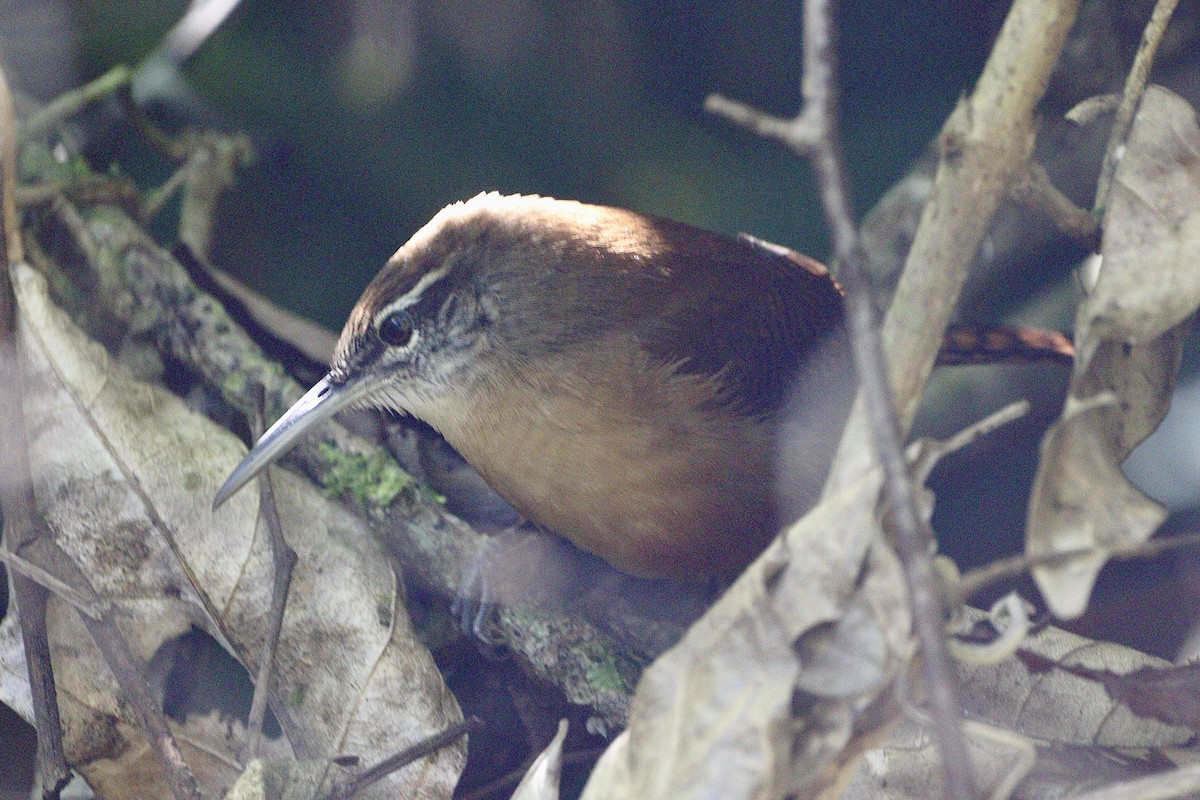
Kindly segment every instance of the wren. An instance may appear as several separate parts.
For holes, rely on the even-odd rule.
[[[366,289],[349,316],[328,373],[261,438],[217,494],[217,505],[294,445],[304,432],[349,405],[370,405],[413,415],[435,428],[526,519],[636,576],[693,580],[736,573],[757,555],[784,525],[816,501],[855,390],[842,310],[842,292],[824,267],[812,259],[749,237],[735,238],[627,210],[532,196],[503,196],[492,193],[446,207],[395,253]]]

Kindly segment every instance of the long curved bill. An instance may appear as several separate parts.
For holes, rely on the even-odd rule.
[[[371,383],[363,380],[352,380],[343,384],[335,384],[326,376],[314,386],[266,431],[228,478],[216,494],[213,503],[214,510],[218,507],[262,470],[280,458],[299,442],[303,435],[367,393]]]

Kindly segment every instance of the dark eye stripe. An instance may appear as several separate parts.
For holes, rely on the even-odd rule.
[[[429,319],[436,318],[448,298],[454,293],[453,288],[447,280],[441,280],[427,288],[417,302],[408,308],[418,319]]]

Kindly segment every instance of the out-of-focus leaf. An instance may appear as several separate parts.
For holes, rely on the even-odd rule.
[[[204,628],[252,668],[260,655],[269,601],[271,564],[266,530],[258,523],[255,492],[244,492],[214,514],[210,508],[212,493],[245,451],[235,437],[187,408],[170,393],[130,380],[49,301],[42,276],[21,265],[13,271],[21,312],[21,335],[32,369],[25,402],[34,483],[40,506],[61,547],[76,559],[113,613],[135,656],[147,663],[161,646],[193,625]],[[286,537],[299,555],[276,663],[274,685],[284,730],[297,757],[320,760],[352,753],[368,764],[392,754],[396,742],[419,739],[462,718],[425,648],[415,640],[389,560],[364,524],[292,474],[277,470],[273,478]],[[125,719],[113,679],[71,608],[57,600],[50,605],[52,648],[66,730],[68,756],[106,798],[162,796],[154,776],[124,768],[145,746]],[[463,765],[463,747],[451,747],[404,769],[366,792],[366,796],[448,797]],[[192,746],[185,734],[179,741],[206,794],[222,795],[240,773],[232,742]]]
[[[555,736],[529,768],[512,796],[512,800],[558,800],[562,761],[562,749],[568,729],[568,721],[564,718],[560,722]]]
[[[1116,174],[1105,218],[1099,279],[1079,309],[1076,326],[1077,358],[1063,416],[1047,433],[1030,503],[1025,550],[1032,557],[1091,547],[1094,555],[1034,568],[1034,577],[1054,614],[1071,619],[1084,612],[1095,580],[1111,549],[1144,542],[1165,518],[1165,510],[1129,483],[1118,469],[1121,462],[1158,425],[1167,410],[1192,312],[1200,305],[1200,133],[1193,108],[1165,88],[1148,87]]]
[[[589,800],[612,797],[737,798],[814,795],[834,780],[845,761],[891,716],[873,704],[911,656],[910,623],[903,579],[895,555],[883,544],[875,511],[880,482],[875,472],[822,503],[770,547],[678,645],[655,662],[644,675],[632,705],[629,730],[616,740],[597,766],[583,796]],[[840,667],[846,673],[833,682],[824,679]]]

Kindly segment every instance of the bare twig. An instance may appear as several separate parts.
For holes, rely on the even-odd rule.
[[[168,157],[181,162],[179,168],[148,200],[145,209],[147,218],[156,215],[169,198],[179,191],[181,195],[179,239],[201,258],[208,259],[213,237],[216,206],[222,194],[234,184],[236,168],[253,159],[253,149],[247,136],[204,133],[190,133],[174,139],[159,132],[139,116],[144,130]]]
[[[14,573],[11,577],[15,603],[18,610],[34,714],[36,735],[38,744],[36,770],[43,798],[56,798],[71,779],[71,773],[65,759],[62,740],[62,733],[45,619],[48,590],[22,575]],[[6,505],[5,520],[10,520]]]
[[[32,138],[76,114],[88,105],[98,100],[103,99],[128,86],[133,75],[126,65],[119,65],[103,75],[80,88],[62,95],[30,116],[20,130],[20,137],[25,138]]]
[[[230,135],[204,131],[191,131],[178,135],[170,134],[157,127],[133,101],[127,103],[126,110],[133,124],[148,141],[168,159],[180,165],[167,181],[150,194],[143,209],[145,218],[153,218],[176,193],[181,194],[181,203],[178,238],[200,257],[207,260],[212,243],[216,206],[223,193],[235,184],[237,168],[252,161],[255,153],[248,136],[241,134]]]
[[[1001,427],[1027,414],[1030,408],[1030,402],[1022,399],[1011,403],[990,414],[944,440],[921,440],[909,445],[908,453],[913,479],[919,483],[924,483],[936,464],[950,454],[959,451]]]
[[[258,478],[260,494],[260,513],[269,531],[274,573],[269,617],[270,625],[265,638],[248,723],[249,735],[248,750],[251,757],[257,756],[261,741],[269,689],[294,567],[298,559],[296,552],[285,540],[276,506],[268,467]],[[253,438],[258,439],[265,430],[264,411],[264,389],[260,383],[254,388],[256,407],[252,427]]]
[[[209,135],[197,142],[189,160],[197,165],[189,174],[183,188],[179,227],[179,240],[187,244],[196,253],[205,258],[209,257],[212,243],[217,203],[224,192],[234,184],[236,168],[249,162],[255,157],[249,138],[244,135],[231,136]]]
[[[1032,111],[1042,96],[1066,34],[1078,11],[1078,0],[1018,0],[1012,6],[976,88],[948,120],[941,135],[942,156],[931,193],[883,329],[901,436],[909,429],[951,313],[961,291],[968,267],[1003,196],[1029,164],[1034,138]],[[897,546],[905,561],[932,709],[940,724],[935,728],[944,769],[967,763],[957,715],[952,668],[942,638],[939,598],[928,552],[929,536],[912,518],[898,521]],[[862,473],[872,437],[878,442],[879,424],[875,413],[868,419],[856,412],[848,425],[827,491]],[[969,775],[947,772],[947,791],[951,797],[970,797],[974,791]],[[905,494],[912,489],[900,473],[888,481]],[[900,467],[884,455],[884,469],[889,475]],[[895,503],[893,509],[908,516],[910,503]],[[860,303],[851,296],[851,319]]]
[[[141,210],[143,217],[148,220],[154,219],[162,210],[175,194],[181,190],[194,166],[191,162],[186,162],[174,171],[165,182],[147,194],[146,199]]]
[[[127,209],[134,210],[138,208],[137,186],[129,179],[122,177],[81,176],[78,182],[65,185],[54,183],[18,186],[15,193],[17,206],[23,209],[51,203],[63,197],[68,197],[75,202],[84,203],[111,202]]]
[[[0,507],[4,520],[4,548],[15,553],[31,542],[51,535],[36,508],[28,456],[28,442],[23,413],[24,361],[17,339],[17,307],[9,270],[11,265],[24,260],[14,201],[16,132],[12,109],[12,100],[4,74],[0,72],[0,168],[2,216],[0,251],[4,256],[5,271],[0,283]],[[11,575],[15,600],[19,613],[38,741],[37,771],[44,798],[55,797],[71,778],[63,750],[61,724],[54,681],[46,619],[47,589],[16,570]]]
[[[96,618],[103,616],[111,605],[94,594],[85,580],[79,581],[82,575],[53,539],[52,532],[26,542],[19,553],[6,549],[0,549],[0,561],[11,570],[24,576],[66,602],[80,614]]]
[[[1117,165],[1120,160],[1134,120],[1155,56],[1178,0],[1158,0],[1145,29],[1133,64],[1127,77],[1121,99],[1115,114],[1097,186],[1093,210],[1097,218],[1101,217],[1106,209]]]
[[[454,742],[458,739],[483,725],[479,718],[472,716],[447,728],[443,731],[433,735],[369,768],[329,793],[323,800],[348,800],[358,792],[394,772]]]
[[[841,155],[836,86],[836,48],[832,0],[807,0],[804,5],[804,110],[789,123],[710,97],[707,108],[736,118],[760,132],[777,138],[813,161],[826,220],[831,231],[839,279],[846,291],[846,309],[853,351],[876,451],[885,476],[884,490],[888,501],[898,554],[902,560],[923,663],[949,797],[964,800],[976,797],[975,781],[963,733],[955,679],[943,636],[944,608],[933,566],[931,530],[922,522],[902,448],[902,434],[895,409],[874,306],[865,274],[865,258],[855,222]]]
[[[805,106],[816,109],[826,121],[822,136],[811,156],[821,189],[822,203],[832,235],[839,277],[846,292],[846,308],[854,356],[877,453],[884,475],[884,491],[889,504],[898,554],[902,560],[917,633],[946,783],[947,797],[966,800],[976,797],[976,784],[963,733],[955,677],[945,646],[942,628],[945,613],[932,560],[932,533],[922,521],[902,450],[902,434],[896,416],[875,309],[865,275],[864,255],[854,219],[841,157],[835,93],[833,89],[835,52],[832,2],[811,0],[805,3]],[[826,82],[824,89],[809,88]]]
[[[1084,547],[1032,556],[1023,554],[997,560],[967,573],[959,580],[956,592],[962,601],[966,601],[990,585],[1028,573],[1034,566],[1059,566],[1081,558],[1093,558],[1101,551],[1109,561],[1153,558],[1162,553],[1177,549],[1200,546],[1200,532],[1186,535],[1156,538],[1145,542],[1130,542],[1104,548]]]

